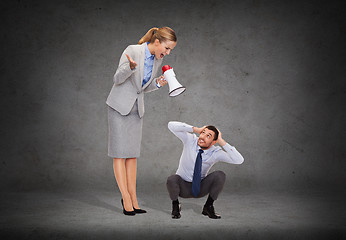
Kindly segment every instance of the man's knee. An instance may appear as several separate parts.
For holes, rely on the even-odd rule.
[[[167,178],[166,186],[167,184],[167,186],[171,186],[178,183],[180,176],[175,174],[176,175],[172,175]]]
[[[221,183],[224,183],[226,179],[226,175],[223,171],[219,170],[220,171],[216,171],[214,172],[216,180]]]

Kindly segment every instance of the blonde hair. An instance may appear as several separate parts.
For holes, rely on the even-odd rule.
[[[141,44],[145,42],[148,42],[153,43],[157,38],[160,42],[161,43],[163,41],[167,41],[169,40],[175,42],[177,41],[177,38],[175,34],[174,30],[168,27],[160,27],[162,28],[153,27],[139,40],[138,44]]]

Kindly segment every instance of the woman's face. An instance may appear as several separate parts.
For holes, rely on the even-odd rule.
[[[164,56],[169,55],[172,50],[173,50],[177,43],[173,41],[167,40],[169,41],[162,41],[160,44],[160,42],[157,38],[154,43],[154,54],[157,59],[163,59]]]

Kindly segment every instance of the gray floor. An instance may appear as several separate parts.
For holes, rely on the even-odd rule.
[[[0,222],[1,226],[1,239],[141,239],[339,239],[346,238],[346,217],[344,203],[346,199],[340,195],[321,193],[298,193],[294,194],[276,193],[241,193],[231,194],[223,193],[215,204],[216,211],[222,215],[221,220],[213,220],[200,214],[205,199],[181,199],[182,207],[182,219],[174,220],[170,218],[171,203],[166,192],[160,192],[153,196],[139,192],[141,204],[149,213],[132,217],[122,215],[120,196],[117,192],[45,193],[40,192],[30,193],[2,193]]]

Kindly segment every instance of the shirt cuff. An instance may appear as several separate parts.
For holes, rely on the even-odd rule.
[[[156,81],[155,79],[155,83],[157,87],[157,88],[161,88],[161,85],[160,84],[156,82]]]
[[[226,152],[228,151],[232,151],[236,148],[232,146],[228,143],[226,143],[223,147],[223,148]]]

